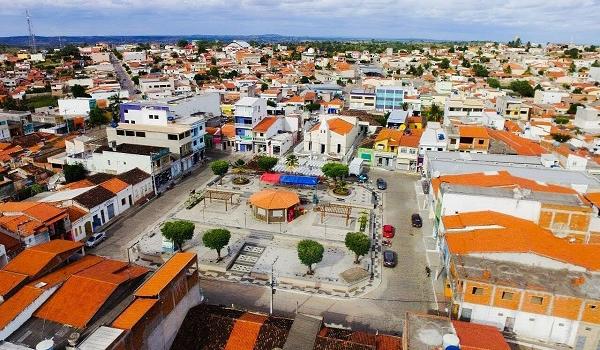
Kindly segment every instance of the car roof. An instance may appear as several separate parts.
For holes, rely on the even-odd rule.
[[[392,258],[395,254],[395,252],[390,250],[385,250],[384,253],[384,257],[387,256],[392,256]]]

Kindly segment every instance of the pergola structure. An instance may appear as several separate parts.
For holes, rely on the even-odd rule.
[[[330,203],[325,203],[319,205],[315,207],[315,211],[319,211],[321,214],[321,222],[322,224],[326,214],[335,214],[344,216],[346,220],[346,226],[347,226],[350,218],[350,214],[352,210],[353,206],[344,204]]]
[[[226,211],[228,210],[228,206],[227,205],[229,201],[233,206],[233,199],[234,193],[225,191],[209,189],[207,190],[206,190],[202,198],[202,201],[204,201],[208,198],[211,204],[213,199],[222,201],[225,203],[225,207]],[[206,205],[205,202],[204,205]]]

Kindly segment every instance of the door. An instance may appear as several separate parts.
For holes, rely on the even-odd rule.
[[[472,313],[472,309],[467,308],[463,308],[461,312],[460,322],[461,321],[469,322],[471,321]]]
[[[577,337],[575,346],[575,350],[583,350],[585,346],[587,338],[586,336],[581,336],[581,335]]]
[[[325,152],[325,144],[321,144],[321,154],[324,154]]]
[[[115,216],[114,205],[112,203],[107,206],[108,218],[109,220],[113,218]]]
[[[514,329],[515,319],[514,317],[507,317],[505,321],[504,331],[507,332],[513,332]]]

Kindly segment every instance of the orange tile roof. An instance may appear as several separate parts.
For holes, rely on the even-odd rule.
[[[300,203],[299,196],[294,192],[286,190],[280,189],[265,189],[261,191],[253,194],[249,198],[250,203],[254,206],[260,208],[269,210],[274,209],[286,209]]]
[[[29,276],[33,276],[50,267],[61,262],[60,255],[64,254],[69,255],[82,247],[82,243],[64,240],[53,240],[48,242],[40,244],[25,250],[12,259],[3,269],[9,271],[24,274]]]
[[[4,203],[0,203],[0,212],[8,212],[23,213],[36,219],[43,222],[54,219],[59,216],[66,215],[66,211],[63,209],[47,203],[29,202],[8,202]]]
[[[446,241],[451,254],[466,255],[474,253],[530,253],[551,259],[583,267],[593,271],[600,271],[600,260],[596,258],[600,255],[600,245],[573,243],[555,236],[549,231],[530,221],[493,211],[483,211],[479,212],[471,212],[448,216],[442,218],[446,232]],[[499,226],[499,228],[488,228],[491,226]],[[454,229],[460,230],[453,233]],[[487,227],[480,229],[476,227]]]
[[[422,129],[411,129],[411,133],[409,134],[404,134],[401,139],[400,142],[400,146],[415,148],[418,148],[423,131]]]
[[[179,252],[174,255],[163,265],[135,292],[135,296],[140,297],[157,297],[162,291],[165,288],[191,263],[196,260],[196,253]]]
[[[507,131],[512,132],[521,132],[521,128],[518,125],[518,124],[513,121],[509,120],[506,120],[504,124],[504,127]]]
[[[470,350],[510,350],[509,346],[504,338],[497,328],[491,326],[474,323],[458,321],[452,321],[456,334],[460,340],[461,349]]]
[[[380,334],[376,336],[376,349],[379,350],[401,350],[402,348],[402,338],[394,336],[388,335]]]
[[[267,318],[267,317],[260,315],[246,313],[236,321],[228,339],[225,350],[253,350],[262,325]]]
[[[488,130],[484,127],[476,126],[460,126],[459,129],[459,135],[462,137],[484,138],[489,138]]]
[[[11,292],[20,284],[25,281],[29,277],[26,275],[12,272],[3,270],[0,270],[0,296],[4,296]]]
[[[30,286],[36,286],[41,282],[45,283],[45,286],[39,288],[46,289],[52,287],[67,280],[69,277],[95,265],[105,260],[105,258],[93,255],[86,255],[78,260],[63,267],[36,280],[29,283]]]
[[[3,329],[18,316],[40,296],[43,292],[43,290],[28,286],[24,286],[14,295],[0,305],[0,329]]]
[[[498,188],[518,188],[529,189],[533,191],[567,194],[577,194],[577,192],[571,188],[557,185],[541,183],[529,179],[513,176],[507,171],[497,171],[499,172],[477,173],[472,173],[440,176],[431,180],[435,192],[437,193],[442,183],[483,187]]]
[[[375,140],[375,142],[379,142],[381,141],[388,140],[387,141],[389,145],[398,146],[402,137],[403,133],[404,132],[397,129],[395,129],[385,128],[380,131]]]
[[[539,156],[548,152],[542,147],[536,143],[527,139],[517,136],[512,133],[507,131],[495,130],[488,130],[491,137],[508,145],[512,149],[519,155]]]
[[[345,135],[352,131],[354,125],[340,118],[332,118],[327,120],[328,126],[331,131],[336,133],[340,135]],[[321,124],[322,123],[318,123],[309,131],[314,131],[319,129]]]
[[[158,302],[158,299],[148,298],[136,298],[114,321],[111,326],[120,329],[131,330]]]
[[[597,193],[588,193],[584,195],[587,200],[597,207],[599,207],[600,209],[600,192],[595,192]]]
[[[83,180],[76,181],[61,187],[60,190],[67,190],[77,189],[96,186],[95,185],[95,184],[90,181],[86,179],[81,179]]]
[[[88,212],[85,211],[77,207],[73,206],[66,207],[66,208],[69,215],[69,218],[72,223],[76,221],[87,214]]]
[[[294,95],[285,102],[294,103],[304,103],[304,98],[300,96],[296,95]]]
[[[228,123],[224,125],[223,125],[221,129],[221,133],[223,136],[231,138],[231,137],[235,137],[235,127],[233,123]]]
[[[100,184],[100,186],[101,186],[115,194],[116,194],[126,189],[126,188],[130,185],[125,182],[117,178],[113,178],[111,179],[106,181]]]
[[[104,260],[70,277],[48,300],[35,314],[36,317],[80,328],[86,327],[90,321],[113,293],[122,283],[139,277],[148,271],[144,268],[113,260]]]
[[[253,129],[254,132],[259,132],[263,133],[269,130],[269,128],[279,119],[276,117],[266,117],[257,124]]]

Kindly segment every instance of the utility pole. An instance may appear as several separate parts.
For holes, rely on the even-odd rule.
[[[270,298],[270,310],[269,314],[272,315],[273,313],[273,307],[275,290],[274,285],[274,265],[278,259],[278,257],[276,257],[271,266],[270,291],[271,289]]]

